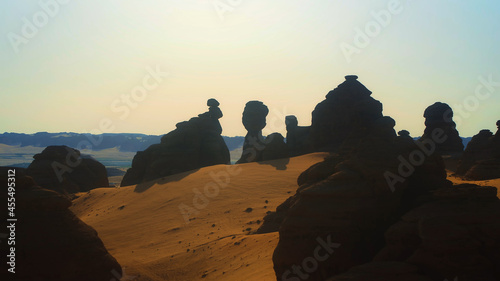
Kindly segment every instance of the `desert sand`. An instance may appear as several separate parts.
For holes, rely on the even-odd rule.
[[[219,165],[202,168],[194,172],[188,172],[167,177],[152,183],[115,188],[99,188],[86,193],[80,193],[70,209],[85,222],[95,228],[110,253],[119,261],[126,273],[124,280],[275,280],[271,257],[278,240],[278,232],[260,235],[252,234],[259,226],[267,211],[271,211],[293,194],[298,187],[296,181],[299,174],[312,165],[323,160],[327,153],[315,153],[284,160],[275,160],[266,162],[242,164],[233,166]],[[209,203],[186,223],[179,207],[180,203],[193,208],[194,187],[203,192],[205,185],[216,182],[209,174],[226,172],[229,166],[234,170],[226,187],[221,188],[218,195],[208,199]],[[227,182],[223,176],[222,181]]]
[[[123,280],[276,280],[273,269],[272,254],[278,242],[278,233],[260,234],[253,234],[268,211],[274,211],[276,207],[293,194],[298,187],[296,181],[298,175],[312,165],[323,160],[327,153],[315,153],[283,160],[278,160],[229,166],[217,165],[163,178],[151,183],[115,188],[99,188],[86,193],[80,193],[73,203],[72,211],[85,222],[95,228],[108,250],[124,268]],[[229,171],[234,173],[227,178],[219,177],[223,184],[217,195],[212,194],[212,198],[206,198],[208,202],[198,201],[202,206],[197,210],[193,203],[197,190],[203,193],[204,187],[217,182],[211,175],[216,174],[220,175]],[[198,213],[190,215],[187,223],[179,208],[181,204],[194,208]],[[472,182],[481,185],[491,185],[500,188],[500,179],[485,181]],[[452,176],[449,171],[449,179],[456,183],[467,183],[468,181]]]

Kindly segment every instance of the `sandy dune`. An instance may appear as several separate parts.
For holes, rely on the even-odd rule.
[[[152,183],[116,188],[99,188],[79,195],[71,209],[84,221],[96,229],[109,251],[124,267],[126,275],[122,280],[275,280],[271,257],[278,240],[278,233],[259,235],[252,234],[259,226],[267,211],[272,211],[297,190],[296,179],[300,173],[315,163],[322,161],[327,153],[315,153],[290,159],[229,166],[221,165],[213,166],[164,178]],[[473,182],[482,185],[493,185],[500,189],[500,179],[494,180]],[[452,176],[449,172],[449,179],[456,183],[468,182]],[[183,215],[179,207],[191,208],[191,214]],[[209,197],[200,197],[206,186]]]
[[[469,181],[457,176],[454,176],[451,171],[447,171],[448,175],[448,179],[454,183],[455,184],[470,183],[479,185],[484,186],[493,186],[497,188],[497,197],[500,198],[500,178],[498,179],[487,180],[475,181]]]
[[[322,161],[327,153],[316,153],[284,160],[279,160],[230,166],[220,165],[203,168],[198,170],[168,177],[152,183],[118,188],[99,188],[79,195],[71,209],[84,221],[96,229],[109,251],[123,266],[127,275],[124,280],[275,280],[271,257],[278,240],[278,233],[259,235],[252,234],[260,225],[262,219],[268,211],[272,211],[297,190],[296,179],[300,173],[315,163]],[[192,214],[183,214],[179,207],[190,208]],[[204,196],[200,199],[205,187],[212,198]]]

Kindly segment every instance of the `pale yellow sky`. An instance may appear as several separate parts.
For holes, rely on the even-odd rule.
[[[499,5],[496,1],[482,1],[471,3],[443,1],[354,1],[244,1],[219,14],[212,4],[228,1],[92,1],[70,1],[52,9],[53,15],[24,43],[13,44],[12,33],[22,36],[27,21],[33,23],[46,9],[37,3],[1,2],[0,15],[4,21],[0,29],[5,39],[0,44],[2,59],[0,74],[2,109],[0,113],[0,131],[33,133],[38,131],[61,132],[98,132],[104,119],[110,121],[113,129],[103,131],[154,134],[163,134],[175,128],[175,124],[207,111],[206,100],[213,97],[219,100],[224,117],[220,120],[226,136],[245,135],[241,117],[245,102],[260,99],[271,109],[265,134],[276,131],[285,134],[284,115],[295,114],[301,125],[310,125],[311,112],[327,93],[343,81],[346,74],[357,74],[360,79],[384,105],[384,113],[397,121],[397,130],[408,129],[414,137],[421,135],[424,127],[422,114],[426,107],[437,101],[447,102],[455,109],[471,101],[480,82],[478,77],[500,81],[499,35],[496,29],[500,26]],[[500,88],[497,84],[491,90],[491,94],[460,114],[459,130],[463,136],[470,136],[484,128],[495,129],[500,99]],[[363,45],[357,44],[358,29],[364,32],[387,11],[391,18],[378,22],[380,28]],[[129,96],[143,86],[146,79],[150,88],[141,99],[128,106],[122,96]],[[169,73],[168,77],[151,81],[149,68]],[[346,56],[341,44],[356,47],[360,52]],[[389,6],[398,4],[397,13],[392,13]]]

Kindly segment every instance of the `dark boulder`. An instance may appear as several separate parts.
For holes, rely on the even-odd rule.
[[[65,146],[49,146],[40,153],[33,156],[34,160],[26,170],[26,174],[31,176],[41,187],[56,191],[62,194],[66,194],[80,192],[85,192],[98,187],[108,187],[109,185],[106,168],[101,163],[89,156],[81,155],[78,150]]]

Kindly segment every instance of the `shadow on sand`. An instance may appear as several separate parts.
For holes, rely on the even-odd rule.
[[[134,192],[141,193],[147,190],[152,186],[155,184],[165,184],[171,182],[179,181],[189,175],[198,171],[199,169],[200,168],[172,175],[142,183],[138,184],[137,185],[134,190]]]
[[[290,161],[290,158],[283,158],[281,159],[269,160],[257,162],[259,164],[264,165],[268,165],[272,166],[276,168],[276,170],[285,170],[287,169],[287,165]]]

